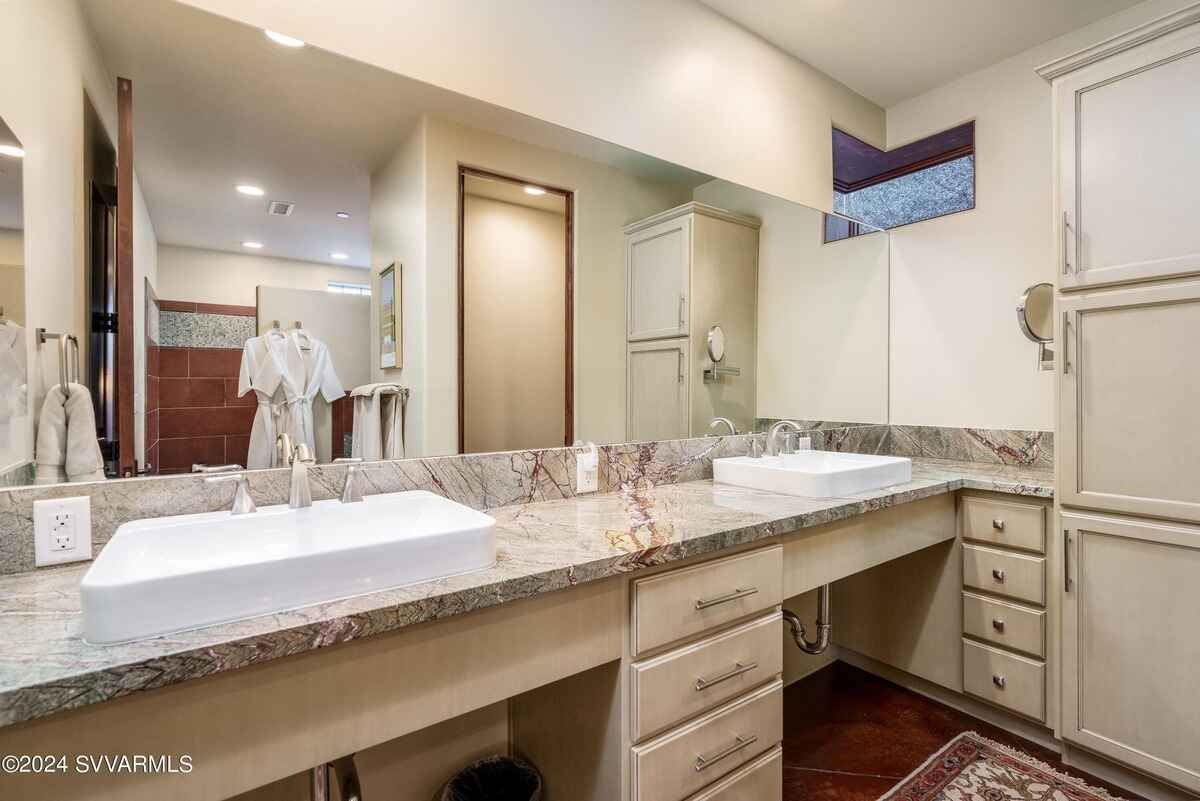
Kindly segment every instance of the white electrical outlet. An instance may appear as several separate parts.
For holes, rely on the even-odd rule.
[[[88,560],[92,558],[90,507],[90,498],[85,496],[68,498],[34,501],[35,566],[41,566]]]
[[[594,492],[598,490],[598,453],[597,446],[590,442],[585,445],[577,442],[575,447],[588,449],[583,453],[576,453],[577,474],[576,479],[576,494]]]

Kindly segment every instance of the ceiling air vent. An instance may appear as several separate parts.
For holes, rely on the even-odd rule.
[[[276,200],[270,202],[268,208],[268,214],[275,216],[290,216],[294,208],[294,203]]]

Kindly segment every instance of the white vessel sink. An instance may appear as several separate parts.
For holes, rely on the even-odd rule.
[[[912,474],[911,460],[907,458],[875,455],[807,450],[782,456],[718,458],[713,461],[715,482],[807,497],[830,497],[850,495],[910,481]]]
[[[343,504],[336,500],[314,502],[310,508],[293,510],[285,506],[263,507],[257,513],[235,516],[226,511],[138,521],[121,525],[87,572],[80,586],[85,640],[94,643],[124,642],[354,596],[492,566],[496,559],[494,518],[424,490],[370,496],[361,503]]]

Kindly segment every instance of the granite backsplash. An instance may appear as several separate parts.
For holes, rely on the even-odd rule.
[[[192,474],[89,483],[0,488],[0,575],[34,569],[32,504],[35,500],[87,495],[91,500],[93,550],[98,553],[122,523],[139,519],[228,509],[234,489],[229,483],[207,485],[200,476]],[[548,449],[410,459],[384,463],[363,474],[369,493],[426,489],[482,511],[517,504],[575,497],[574,448]],[[814,449],[916,456],[1042,468],[1052,467],[1052,435],[1048,433],[839,424],[803,421]],[[712,478],[712,459],[749,454],[752,440],[762,434],[737,435],[602,446],[600,450],[599,492],[606,492]],[[249,471],[251,493],[260,505],[287,503],[290,477],[286,469]],[[331,464],[309,468],[313,500],[339,498],[348,465]]]

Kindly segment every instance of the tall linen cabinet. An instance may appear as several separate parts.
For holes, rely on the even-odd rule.
[[[625,226],[627,377],[627,438],[631,441],[675,439],[704,434],[714,416],[729,417],[740,431],[751,430],[756,420],[755,392],[758,220],[693,201]],[[721,325],[727,344],[722,366],[736,369],[739,374],[704,375],[710,364],[706,339],[712,325]]]
[[[1056,484],[1058,570],[1052,585],[1061,598],[1061,737],[1070,744],[1100,754],[1192,792],[1200,792],[1200,696],[1195,691],[1200,654],[1197,619],[1200,602],[1200,308],[1200,226],[1196,221],[1200,160],[1200,5],[1196,5],[1042,67],[1038,72],[1053,82],[1056,118],[1058,271],[1057,318],[1058,429]]]

